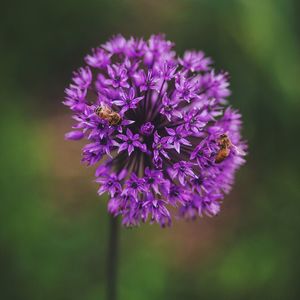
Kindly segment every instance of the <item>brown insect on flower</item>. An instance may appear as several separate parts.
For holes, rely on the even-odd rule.
[[[109,107],[105,105],[101,105],[95,108],[95,114],[100,118],[104,120],[108,121],[109,125],[114,126],[120,124],[121,120],[121,116],[116,112],[114,111]]]
[[[222,134],[217,141],[220,148],[215,158],[215,163],[220,163],[223,161],[230,155],[231,151],[236,154],[242,156],[246,155],[246,153],[242,148],[238,147],[233,144],[232,143],[227,134]]]
[[[217,142],[220,148],[215,158],[215,163],[220,163],[226,159],[230,154],[231,150],[230,149],[232,145],[232,144],[229,138],[226,134],[221,134]]]

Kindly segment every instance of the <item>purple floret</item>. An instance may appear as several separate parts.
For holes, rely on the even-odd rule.
[[[212,60],[202,52],[186,51],[181,59],[173,49],[174,44],[161,35],[152,35],[148,41],[135,38],[126,39],[121,35],[117,35],[85,57],[86,65],[73,73],[72,82],[66,90],[64,103],[73,113],[73,118],[76,123],[64,138],[71,140],[85,139],[87,143],[83,148],[82,161],[90,165],[97,165],[96,181],[99,185],[98,195],[109,194],[108,211],[115,216],[121,215],[125,226],[135,226],[147,221],[159,223],[163,227],[170,225],[173,217],[170,212],[171,207],[178,208],[178,216],[189,218],[206,215],[213,216],[218,214],[225,194],[229,192],[234,181],[235,172],[244,162],[245,151],[247,147],[240,134],[241,126],[241,115],[235,110],[226,106],[230,94],[228,73],[223,72],[217,73],[212,66]],[[231,142],[222,144],[224,136]]]

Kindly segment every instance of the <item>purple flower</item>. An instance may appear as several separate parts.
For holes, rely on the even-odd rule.
[[[104,120],[99,120],[99,118],[97,118],[97,122],[95,123],[91,123],[94,121],[90,121],[91,128],[89,136],[90,139],[96,139],[98,135],[101,139],[109,135],[113,132],[112,128],[109,127],[108,123]]]
[[[168,97],[166,92],[162,98],[162,107],[160,111],[160,113],[164,115],[168,120],[170,122],[172,118],[173,117],[182,118],[182,113],[177,109],[176,108],[178,105],[178,103],[173,103]]]
[[[165,201],[160,200],[156,199],[150,194],[148,197],[148,199],[144,202],[143,206],[147,208],[147,213],[151,216],[150,221],[151,223],[155,222],[159,223],[162,227],[169,226],[171,223],[171,216],[167,208],[166,209],[166,205]]]
[[[200,168],[204,168],[204,169],[212,165],[213,165],[213,161],[218,149],[217,145],[214,139],[210,140],[208,139],[210,138],[205,138],[200,142],[202,143],[198,144],[190,155],[190,159],[194,161],[196,160],[197,163]]]
[[[105,84],[110,85],[114,88],[119,88],[117,87],[124,88],[128,88],[129,86],[129,84],[127,82],[128,79],[127,72],[126,68],[122,66],[112,65],[113,66],[108,65],[107,67],[107,71],[110,78],[105,80]]]
[[[86,66],[73,73],[72,82],[65,91],[66,95],[63,104],[71,109],[75,123],[64,138],[72,140],[83,139],[87,141],[83,149],[82,161],[90,165],[97,165],[95,175],[99,185],[98,194],[107,193],[110,197],[108,204],[108,211],[115,216],[121,216],[123,226],[135,226],[147,221],[158,223],[163,227],[171,224],[172,218],[169,207],[177,208],[179,216],[189,218],[206,215],[213,216],[218,214],[225,194],[229,192],[233,184],[236,171],[245,162],[244,158],[247,147],[241,136],[241,114],[226,105],[230,94],[228,73],[213,71],[211,59],[206,57],[203,52],[189,51],[185,52],[182,58],[177,58],[173,43],[165,39],[164,35],[152,35],[148,41],[131,37],[128,41],[122,35],[117,35],[85,57]]]
[[[119,174],[118,175],[114,173],[110,174],[104,174],[98,178],[97,177],[96,182],[100,183],[101,185],[98,191],[98,194],[101,195],[105,192],[107,192],[109,193],[111,197],[113,197],[117,194],[121,193],[122,189],[121,181],[123,180],[126,174],[126,172],[125,170]]]
[[[92,75],[91,71],[89,67],[84,67],[86,68],[81,68],[76,72],[74,72],[73,80],[75,84],[76,85],[81,89],[87,89],[90,85],[92,81]]]
[[[92,165],[98,162],[104,155],[109,155],[107,156],[111,157],[111,155],[110,151],[112,147],[112,141],[108,138],[110,137],[102,137],[104,138],[100,138],[96,141],[86,145],[83,149],[83,161],[87,161],[88,165]]]
[[[127,43],[126,52],[129,58],[130,57],[134,58],[141,57],[144,55],[147,48],[146,42],[142,39],[136,39],[132,37]]]
[[[139,97],[135,97],[135,90],[132,88],[130,88],[128,92],[122,89],[120,92],[120,98],[122,99],[114,100],[112,103],[118,106],[120,106],[122,107],[120,113],[122,116],[127,110],[131,109],[135,109],[136,108],[138,103],[143,99],[143,96]]]
[[[65,139],[70,140],[79,140],[83,138],[84,136],[83,132],[79,131],[72,131],[65,134]]]
[[[138,201],[138,194],[146,191],[145,186],[144,180],[142,178],[136,177],[138,176],[134,173],[132,173],[130,178],[128,179],[126,187],[123,190],[122,194],[126,195],[130,195],[134,196],[135,200]]]
[[[226,103],[226,102],[225,98],[229,96],[231,94],[229,88],[229,84],[228,80],[229,76],[227,72],[223,73],[215,74],[215,70],[211,70],[213,71],[207,73],[202,76],[200,81],[199,83],[202,88],[203,91],[205,91],[205,95],[210,98],[216,99],[217,101],[222,103]]]
[[[117,134],[117,136],[116,137],[122,141],[118,143],[115,144],[119,146],[118,153],[127,149],[128,151],[129,156],[131,155],[134,150],[134,148],[137,148],[144,152],[146,151],[146,145],[141,143],[139,140],[140,138],[139,134],[133,134],[129,128],[127,128],[126,131],[126,135],[122,134]]]
[[[145,123],[141,126],[140,133],[143,135],[149,136],[152,135],[153,132],[155,127],[151,122],[147,122]]]
[[[116,197],[114,198],[110,198],[108,204],[108,212],[112,214],[112,215],[116,217],[116,216],[120,214],[120,212],[122,209],[122,202],[120,201],[120,197]]]
[[[171,205],[175,205],[178,203],[181,205],[186,205],[187,202],[190,201],[191,197],[192,197],[191,192],[189,189],[185,189],[184,187],[173,184],[170,188],[167,197],[168,200]]]
[[[152,35],[149,40],[148,42],[148,46],[146,52],[144,56],[144,62],[146,66],[155,68],[155,63],[162,64],[166,62],[175,62],[175,52],[171,50],[174,45],[172,42],[168,41],[165,40],[164,35]]]
[[[186,101],[189,102],[194,98],[199,98],[199,96],[197,93],[198,87],[198,83],[194,78],[188,79],[184,76],[178,76],[176,80],[176,81],[175,85],[177,93],[177,97]]]
[[[63,101],[63,104],[70,107],[71,110],[77,112],[84,111],[85,107],[86,107],[86,103],[85,103],[87,91],[86,89],[82,89],[79,87],[75,85],[72,84],[69,86],[70,87],[65,89],[65,95],[66,93],[65,101]]]
[[[157,132],[157,130],[154,134],[154,141],[152,145],[153,151],[153,156],[154,160],[157,160],[159,157],[161,155],[168,159],[170,159],[170,158],[166,150],[172,148],[172,147],[168,142],[169,138],[167,137],[165,137],[161,138]]]
[[[179,58],[179,62],[184,68],[193,72],[198,71],[207,71],[209,70],[209,66],[212,62],[210,58],[206,58],[203,52],[201,51],[198,52],[194,51],[186,51],[184,54],[183,59]]]
[[[202,111],[198,109],[192,109],[186,113],[184,117],[185,125],[185,130],[194,132],[195,134],[199,133],[202,129],[204,129],[208,121],[213,121],[212,117],[206,109]]]
[[[110,64],[110,59],[111,55],[109,54],[107,54],[107,52],[100,48],[96,48],[98,49],[92,49],[92,55],[87,55],[85,58],[86,63],[90,66],[96,68],[104,69],[105,68]]]
[[[163,79],[168,81],[175,77],[176,71],[176,70],[178,66],[173,64],[169,62],[165,62],[162,67],[158,68],[158,70],[157,70],[160,74],[160,75]]]
[[[152,70],[149,70],[147,74],[146,75],[144,70],[140,70],[139,72],[134,75],[134,80],[135,78],[136,85],[140,87],[140,91],[154,90],[158,90],[158,82],[157,84],[158,78],[155,77],[157,76],[154,76]]]
[[[185,137],[189,136],[188,135],[188,132],[185,130],[183,126],[179,126],[175,128],[175,130],[171,128],[166,128],[167,133],[169,134],[168,143],[172,145],[179,154],[180,152],[180,145],[192,146],[191,145],[191,144]]]
[[[178,178],[179,181],[181,185],[185,185],[186,183],[186,177],[196,177],[195,173],[194,173],[192,168],[195,164],[188,162],[184,161],[180,161],[180,162],[174,164],[173,167],[168,169],[168,171],[172,179]]]
[[[156,170],[152,170],[148,167],[146,167],[145,171],[145,175],[144,179],[145,185],[148,189],[148,190],[153,189],[153,191],[157,194],[161,194],[160,190],[163,190],[164,192],[169,190],[169,181],[164,179],[163,173],[160,171]]]
[[[112,54],[118,54],[123,53],[126,49],[126,45],[127,41],[126,40],[123,36],[119,34],[119,35],[113,37],[112,39],[102,46],[105,50]]]
[[[223,196],[219,194],[213,194],[213,193],[209,196],[203,196],[196,194],[194,195],[192,200],[187,202],[187,203],[180,208],[180,215],[183,216],[190,218],[195,218],[197,215],[202,216],[205,214],[210,217],[215,216],[219,213],[221,204],[219,200]]]

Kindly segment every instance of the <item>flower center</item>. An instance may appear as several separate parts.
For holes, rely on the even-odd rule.
[[[131,185],[132,188],[135,189],[139,186],[138,185],[136,182],[133,182]]]
[[[183,93],[184,98],[189,96],[190,92],[188,89],[185,89]]]
[[[150,184],[154,183],[154,179],[151,177],[149,178],[148,179],[148,183]]]
[[[182,166],[178,169],[182,172],[186,171],[185,170],[185,167],[183,166]]]
[[[165,108],[166,113],[167,112],[171,112],[172,111],[172,107],[169,105],[168,104]]]

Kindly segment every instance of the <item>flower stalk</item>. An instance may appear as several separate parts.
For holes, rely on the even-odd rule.
[[[109,215],[109,235],[108,239],[107,260],[107,300],[117,300],[117,281],[118,277],[119,247],[119,232],[120,226],[118,218],[111,215]]]

